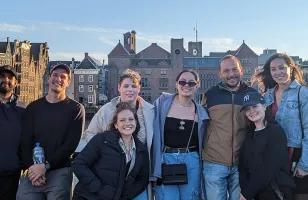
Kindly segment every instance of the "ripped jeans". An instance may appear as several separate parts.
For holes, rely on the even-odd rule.
[[[201,183],[200,176],[201,178],[199,154],[196,152],[190,152],[188,153],[163,153],[163,162],[167,164],[174,164],[185,163],[187,166],[187,170],[188,184],[178,185],[160,185],[155,188],[155,194],[156,200],[199,200],[200,198],[201,190],[200,181]]]

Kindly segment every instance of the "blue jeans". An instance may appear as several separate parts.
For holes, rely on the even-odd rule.
[[[30,180],[26,177],[21,177],[19,187],[17,193],[16,199],[19,200],[41,200],[50,199],[65,200],[69,200],[71,195],[72,177],[71,167],[64,167],[66,168],[62,168],[49,171],[46,174],[46,185],[40,187],[36,187],[32,185]]]
[[[201,174],[200,169],[200,165],[199,154],[196,152],[190,152],[188,153],[163,153],[163,162],[167,164],[175,164],[186,163],[187,167],[188,184],[180,185],[165,185],[157,186],[155,190],[155,194],[156,200],[200,200],[200,176]]]
[[[134,198],[133,200],[147,200],[148,198],[147,189],[145,190]]]
[[[209,200],[239,200],[240,196],[239,176],[238,167],[236,166],[232,166],[230,167],[220,164],[204,161],[203,176],[204,174],[205,179],[205,183],[206,199]]]

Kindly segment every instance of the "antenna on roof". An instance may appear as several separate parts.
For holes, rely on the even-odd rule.
[[[198,37],[197,26],[197,20],[194,28],[195,33],[195,37],[196,43],[198,41]]]

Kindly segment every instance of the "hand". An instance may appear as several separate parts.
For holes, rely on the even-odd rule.
[[[240,196],[240,200],[246,200],[246,199],[241,193]]]
[[[308,172],[303,170],[299,168],[297,168],[296,167],[295,172],[296,177],[302,178],[307,175],[308,175]]]
[[[31,182],[36,182],[40,177],[45,176],[46,171],[45,164],[33,164],[33,165],[29,167],[28,172],[28,178],[29,178]]]
[[[41,176],[40,178],[35,181],[33,181],[31,182],[33,186],[38,187],[42,186],[46,184],[46,177],[45,176]]]

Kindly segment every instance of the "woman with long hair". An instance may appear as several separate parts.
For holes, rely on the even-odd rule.
[[[300,178],[305,179],[305,181],[296,182],[296,193],[308,193],[308,145],[308,88],[304,86],[303,74],[299,67],[295,63],[287,54],[277,53],[270,57],[265,64],[262,71],[256,77],[260,82],[260,87],[264,89],[264,95],[266,103],[268,106],[270,118],[277,121],[279,125],[283,128],[287,137],[287,141],[289,157],[289,168],[292,174]]]
[[[203,138],[205,134],[205,127],[206,121],[209,117],[205,109],[194,101],[194,97],[199,86],[199,78],[196,72],[189,70],[183,70],[176,78],[176,94],[170,94],[164,93],[154,102],[155,110],[154,130],[153,151],[153,163],[154,169],[153,174],[154,178],[158,180],[155,195],[157,200],[201,199],[201,186],[200,184],[202,175],[201,166],[201,160],[200,156],[202,148]],[[177,171],[178,169],[183,176],[180,180],[175,177],[169,177],[169,183],[167,177],[167,173],[171,174]],[[184,173],[188,180],[183,181]],[[168,168],[166,168],[171,166],[176,168]],[[183,171],[183,165],[186,170]],[[172,164],[180,164],[175,166]],[[178,166],[182,166],[179,170]],[[163,181],[161,184],[159,180]]]
[[[286,137],[282,128],[277,124],[268,123],[265,117],[266,106],[263,98],[258,92],[250,92],[245,95],[243,101],[243,106],[241,111],[245,112],[245,116],[250,123],[250,127],[240,151],[239,170],[239,175],[241,191],[241,196],[240,200],[249,200],[253,199],[258,200],[283,200],[279,198],[284,196],[284,200],[292,200],[293,196],[292,189],[294,185],[293,181],[288,171],[288,164],[287,141]]]
[[[117,105],[115,113],[110,126],[110,130],[103,133],[95,135],[91,140],[75,159],[72,164],[72,168],[79,181],[75,188],[73,200],[127,200],[132,199],[144,191],[147,185],[149,176],[149,166],[147,149],[136,136],[139,129],[135,109],[131,107],[129,103],[125,102],[122,102]]]

